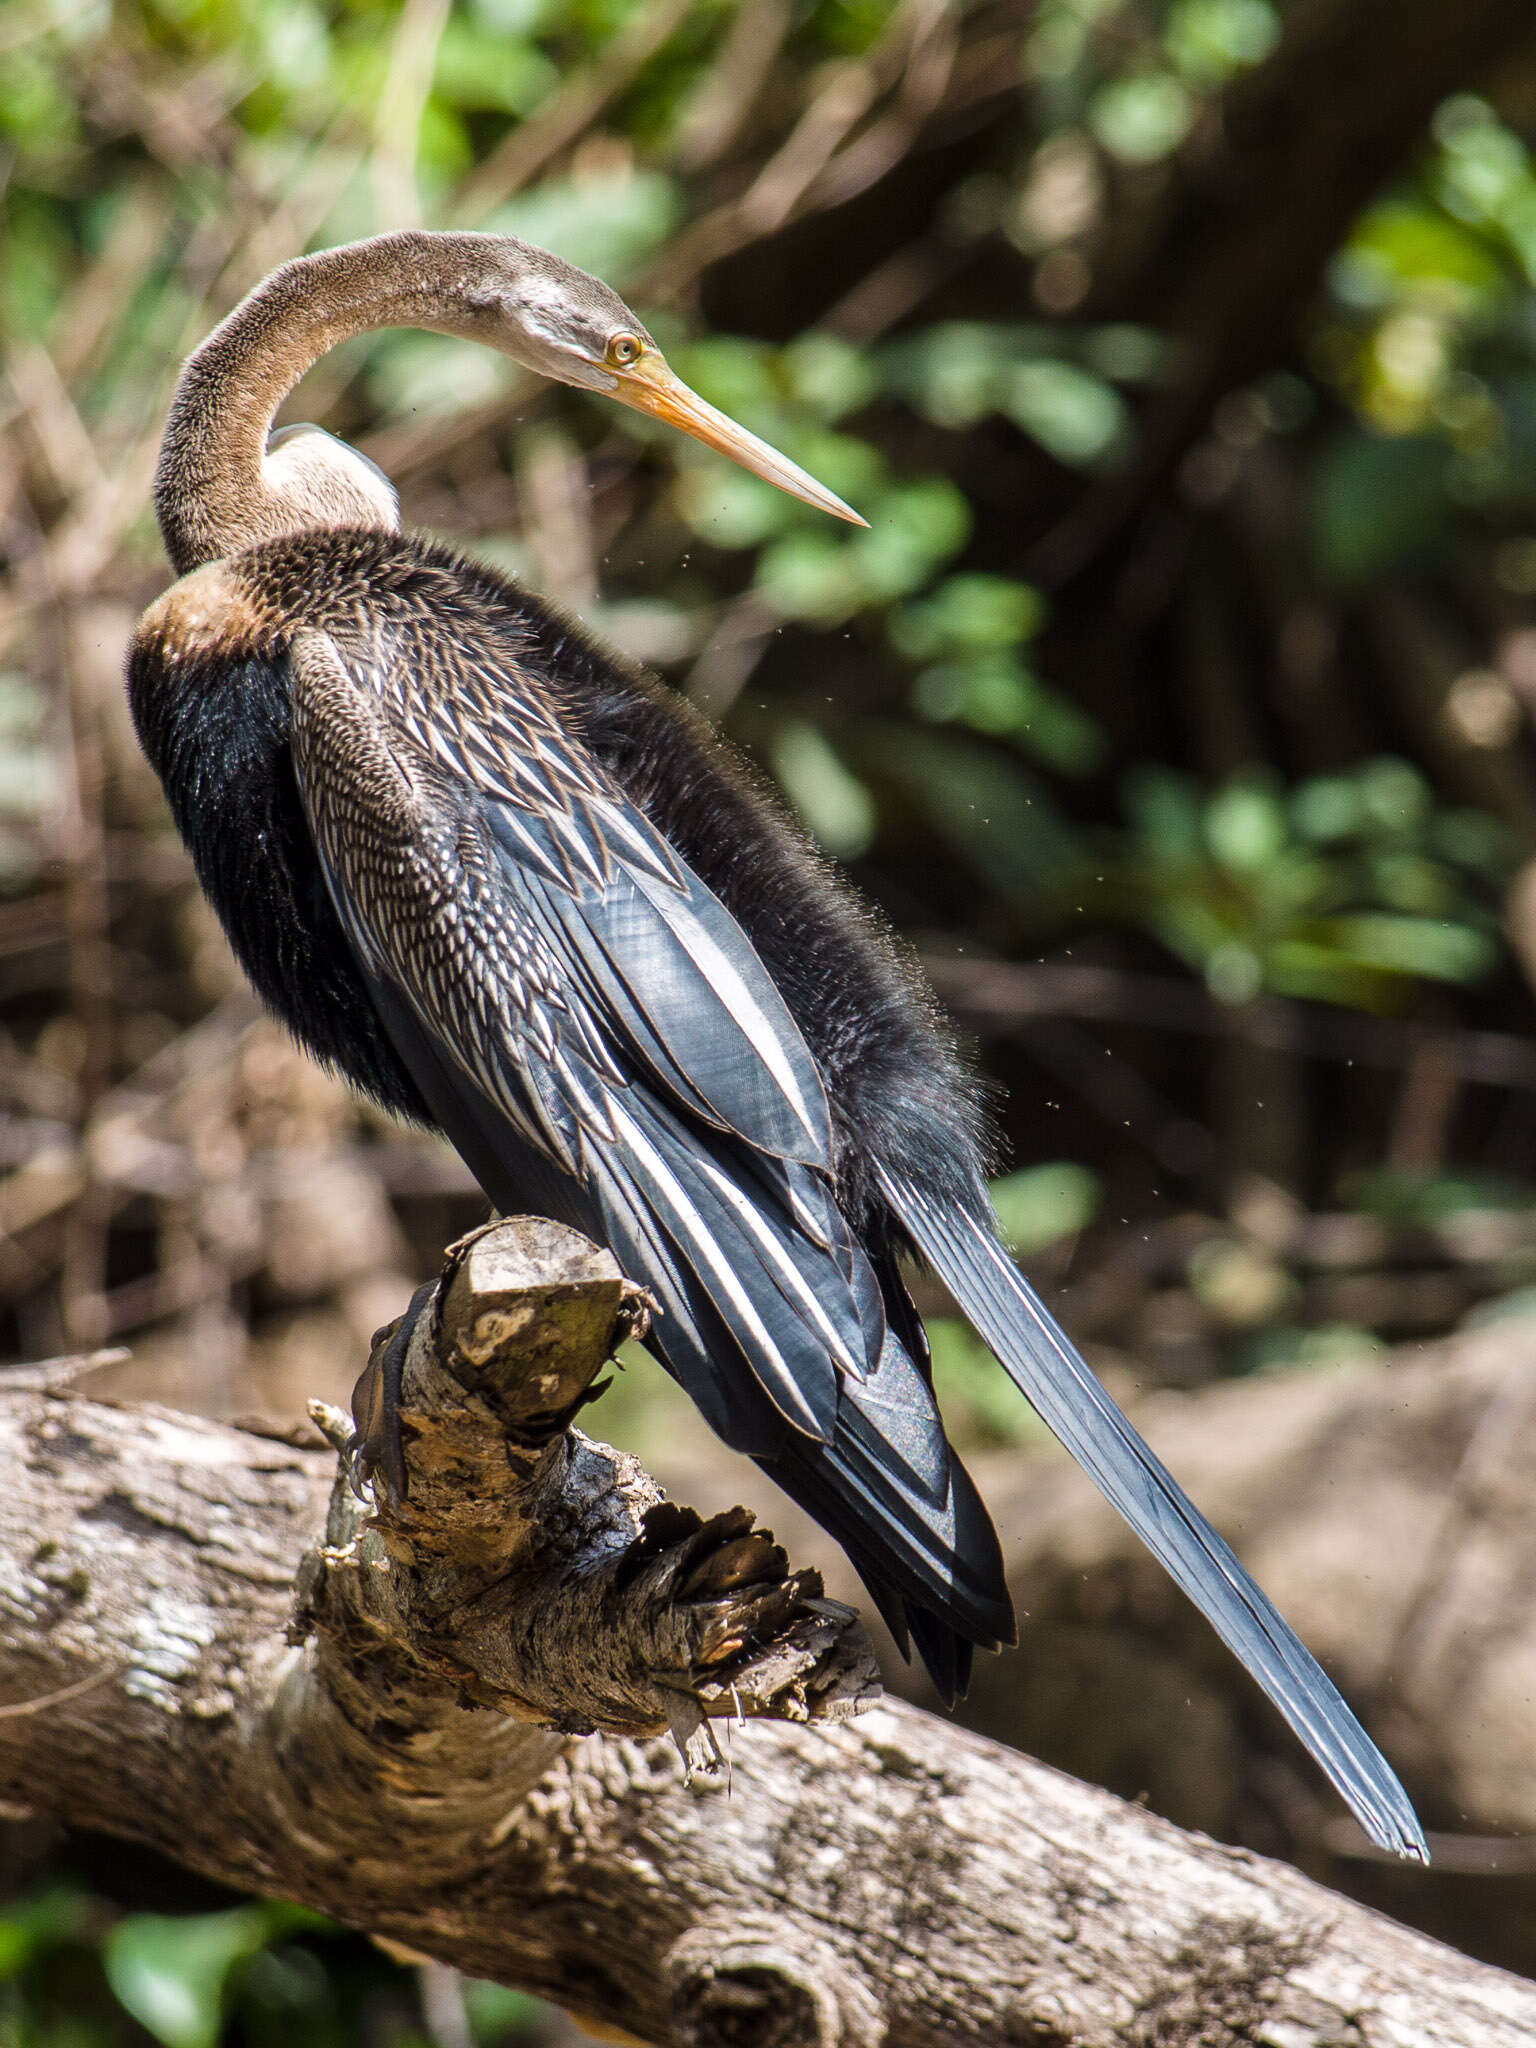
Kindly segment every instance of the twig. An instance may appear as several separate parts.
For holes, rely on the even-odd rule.
[[[516,128],[459,189],[453,216],[461,224],[476,223],[528,183],[555,155],[579,136],[668,40],[690,11],[692,0],[651,0],[631,11],[623,28],[586,68],[570,73],[547,105]]]

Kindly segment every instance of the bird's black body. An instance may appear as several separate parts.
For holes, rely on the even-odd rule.
[[[141,637],[130,663],[130,697],[142,741],[162,780],[202,882],[255,988],[315,1054],[396,1113],[444,1126],[499,1208],[532,1208],[610,1236],[568,1175],[462,1108],[420,1021],[364,970],[336,909],[302,799],[294,763],[291,643],[296,632],[327,632],[345,646],[386,626],[440,638],[450,653],[431,678],[435,693],[457,684],[460,713],[492,731],[540,699],[557,708],[561,734],[614,781],[734,917],[769,970],[810,1051],[826,1092],[836,1199],[870,1262],[887,1316],[917,1374],[906,1378],[921,1407],[902,1423],[948,1482],[928,1508],[951,1522],[939,1571],[882,1557],[879,1534],[860,1527],[824,1457],[744,1376],[723,1393],[680,1371],[725,1440],[759,1458],[845,1545],[901,1638],[910,1625],[943,1690],[963,1689],[972,1646],[1012,1639],[1012,1615],[992,1525],[957,1460],[946,1451],[926,1387],[926,1343],[894,1264],[904,1234],[875,1184],[877,1162],[986,1214],[974,1094],[915,979],[879,928],[696,715],[649,680],[600,653],[558,615],[493,573],[428,542],[360,530],[265,542],[239,564],[248,636],[236,659],[227,638],[209,655],[180,637],[180,615]],[[656,1322],[653,1346],[676,1371],[675,1311]],[[694,1119],[689,1135],[720,1145],[721,1133]],[[492,675],[526,682],[497,692]],[[912,1510],[897,1493],[887,1511]]]
[[[1330,1683],[1098,1386],[998,1245],[985,1189],[977,1101],[922,991],[887,937],[696,717],[503,578],[424,540],[360,529],[274,539],[190,574],[147,614],[129,662],[133,714],[204,885],[255,988],[313,1052],[394,1111],[442,1126],[498,1207],[534,1209],[602,1238],[661,1301],[649,1342],[726,1442],[756,1458],[842,1542],[901,1641],[910,1633],[944,1693],[964,1689],[973,1644],[996,1648],[1014,1627],[997,1541],[984,1507],[945,1439],[928,1383],[926,1341],[895,1264],[904,1249],[930,1261],[1036,1407],[1232,1643],[1383,1840],[1411,1841],[1412,1811]]]

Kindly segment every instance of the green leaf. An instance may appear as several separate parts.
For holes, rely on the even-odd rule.
[[[1250,945],[1234,940],[1218,945],[1206,961],[1205,978],[1211,993],[1218,1001],[1235,1006],[1251,1001],[1259,992],[1264,982],[1264,961]]]
[[[1088,773],[1102,758],[1102,737],[1096,725],[1065,698],[1042,683],[1017,657],[1004,651],[988,651],[927,667],[914,680],[910,701],[921,716],[940,724],[958,719],[980,733],[1008,738],[1065,775]]]
[[[491,349],[468,350],[454,338],[413,330],[388,333],[371,345],[367,374],[368,393],[386,416],[397,418],[437,414],[446,415],[493,402],[510,385],[511,364]]]
[[[1487,972],[1497,958],[1497,946],[1488,934],[1459,923],[1379,913],[1367,913],[1331,920],[1337,946],[1364,964],[1388,971],[1453,982],[1469,982]]]
[[[795,501],[773,486],[719,459],[711,461],[690,461],[680,475],[677,488],[677,501],[691,529],[708,544],[728,549],[754,548],[798,522],[799,510]]]
[[[889,488],[867,508],[870,530],[858,533],[846,549],[849,563],[870,596],[887,599],[903,596],[925,583],[937,567],[960,550],[970,533],[970,506],[962,493],[947,478],[931,477]]]
[[[1442,442],[1426,437],[1390,437],[1351,427],[1338,435],[1324,452],[1313,472],[1307,513],[1311,550],[1322,574],[1345,585],[1369,582],[1440,542],[1449,529],[1451,509],[1445,486],[1448,451]]]
[[[131,1915],[119,1922],[107,1939],[102,1957],[109,1982],[120,2003],[166,2048],[217,2048],[222,2028],[225,1989],[234,1967],[263,1948],[274,1931],[272,1917],[262,1906],[247,1906],[212,1915],[185,1916]]]
[[[1483,295],[1500,287],[1506,275],[1496,253],[1482,237],[1458,221],[1413,200],[1395,199],[1381,202],[1360,219],[1344,251],[1346,288],[1358,296],[1367,282],[1376,301],[1411,287],[1452,286],[1470,295]]]
[[[32,1896],[7,1903],[0,1919],[0,1984],[18,1977],[40,1953],[88,1938],[93,1908],[87,1895],[62,1882]]]
[[[1122,794],[1123,807],[1136,832],[1160,860],[1182,862],[1198,860],[1203,850],[1203,811],[1198,791],[1191,778],[1157,766],[1146,766],[1128,772]]]
[[[1097,1175],[1073,1161],[1058,1161],[1024,1168],[991,1183],[990,1192],[1005,1242],[1016,1257],[1027,1257],[1085,1228],[1097,1214],[1102,1192]]]
[[[1359,789],[1355,779],[1341,775],[1312,778],[1295,791],[1291,799],[1291,818],[1296,831],[1304,838],[1320,844],[1328,844],[1348,837],[1359,829],[1363,815]]]
[[[715,335],[692,340],[672,353],[678,372],[706,398],[730,416],[768,437],[774,431],[782,397],[781,385],[775,373],[774,352],[762,342],[739,336]]]
[[[1234,783],[1211,798],[1205,812],[1205,837],[1213,855],[1223,866],[1240,873],[1263,869],[1277,858],[1286,838],[1285,810],[1274,792],[1252,784]]]
[[[1001,396],[1002,410],[1062,463],[1079,467],[1099,460],[1113,449],[1127,429],[1128,415],[1124,401],[1108,383],[1076,365],[1055,359],[1018,364],[1006,377]]]
[[[492,110],[519,118],[533,111],[559,82],[559,72],[548,56],[528,43],[516,40],[503,29],[483,29],[461,18],[450,18],[439,41],[433,83],[434,94],[453,107],[468,110]]]
[[[784,348],[782,359],[792,395],[825,421],[833,422],[869,403],[878,386],[873,367],[861,352],[832,334],[812,331],[799,337]]]
[[[910,341],[894,344],[882,354],[881,362],[891,388],[909,397],[925,416],[941,427],[964,430],[997,408],[998,376],[1020,353],[1009,329],[968,322],[943,322]]]
[[[622,278],[670,234],[683,214],[683,197],[675,182],[659,172],[635,170],[582,179],[544,183],[497,210],[485,224],[493,232],[519,237],[561,255],[574,264],[605,279]]]
[[[465,1979],[462,1984],[465,2010],[477,2042],[497,2043],[533,2037],[538,2023],[548,2010],[533,1996],[487,1980]]]
[[[758,560],[754,583],[761,596],[783,617],[804,619],[826,625],[836,624],[862,607],[867,595],[852,563],[848,544],[821,531],[798,531],[787,534],[764,549]]]
[[[1152,163],[1166,156],[1183,140],[1194,118],[1195,105],[1185,86],[1171,73],[1157,72],[1111,80],[1095,94],[1089,108],[1089,123],[1096,137],[1110,153],[1128,164]]]
[[[1274,51],[1282,30],[1276,9],[1265,0],[1174,0],[1163,29],[1163,46],[1176,69],[1195,84],[1218,84],[1240,69],[1260,62]]]
[[[768,749],[775,776],[787,797],[818,843],[838,858],[853,859],[865,852],[876,834],[878,817],[874,800],[866,786],[846,768],[823,733],[807,721],[788,718],[778,725]]]
[[[1046,610],[1042,595],[1032,586],[998,576],[969,573],[947,577],[929,596],[906,605],[892,615],[887,628],[892,645],[910,660],[931,660],[952,653],[1012,648],[1039,630]]]
[[[469,0],[468,12],[475,21],[495,35],[508,38],[526,37],[544,27],[555,10],[555,0]]]
[[[1359,774],[1358,784],[1362,809],[1367,820],[1395,834],[1415,833],[1427,824],[1433,809],[1433,794],[1424,776],[1411,763],[1389,756],[1380,756],[1364,764]]]

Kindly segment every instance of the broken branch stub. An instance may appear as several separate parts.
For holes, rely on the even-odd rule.
[[[646,1328],[647,1298],[623,1278],[611,1256],[555,1223],[522,1217],[495,1223],[450,1249],[442,1278],[408,1334],[403,1403],[409,1493],[398,1500],[379,1488],[370,1514],[338,1480],[324,1552],[313,1557],[302,1581],[301,1624],[323,1637],[322,1664],[339,1696],[351,1692],[357,1663],[387,1649],[419,1666],[420,1682],[448,1689],[456,1700],[561,1731],[642,1735],[670,1731],[685,1744],[710,1716],[752,1714],[791,1719],[842,1719],[879,1694],[874,1658],[854,1610],[825,1599],[817,1573],[792,1570],[783,1551],[743,1507],[710,1518],[668,1502],[631,1456],[594,1442],[571,1426],[617,1344]],[[374,1360],[393,1336],[381,1331]]]

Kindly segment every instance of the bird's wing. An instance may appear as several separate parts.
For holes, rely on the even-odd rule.
[[[1423,1833],[1397,1779],[1325,1673],[1220,1537],[1120,1411],[1007,1254],[988,1218],[972,1214],[952,1200],[939,1201],[907,1178],[881,1168],[881,1188],[908,1235],[1043,1420],[1199,1608],[1272,1699],[1379,1845],[1427,1862]]]
[[[826,1177],[831,1135],[819,1074],[772,981],[732,919],[623,797],[593,778],[576,809],[552,786],[543,805],[521,804],[476,779],[473,761],[437,759],[389,708],[405,695],[380,668],[393,658],[383,640],[362,655],[313,630],[296,635],[292,653],[294,759],[301,798],[342,924],[376,990],[424,1057],[400,1047],[418,1083],[497,1201],[527,1176],[497,1168],[474,1123],[502,1129],[517,1152],[585,1188],[616,1251],[662,1285],[680,1316],[703,1302],[781,1416],[810,1437],[828,1440],[836,1425],[839,1379],[860,1381],[878,1361],[886,1334],[878,1290],[855,1284],[856,1252]],[[718,1428],[727,1403],[729,1363],[703,1342],[687,1355],[700,1384],[684,1380]]]

